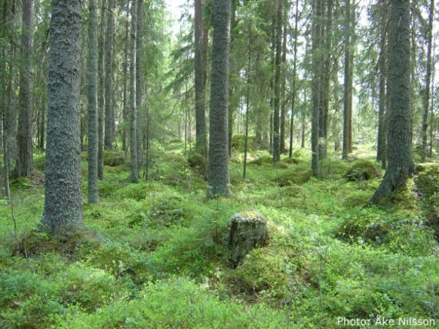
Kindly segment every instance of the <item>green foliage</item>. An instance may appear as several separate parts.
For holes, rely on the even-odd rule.
[[[381,178],[382,176],[381,169],[376,165],[369,161],[365,160],[359,160],[353,164],[351,168],[347,170],[344,176],[350,181],[355,181],[368,180],[376,178]]]
[[[281,187],[296,184],[300,185],[305,183],[309,181],[309,180],[312,176],[312,172],[309,168],[303,167],[295,167],[292,169],[288,170],[288,171],[281,174],[279,176],[276,180]]]
[[[236,301],[225,301],[212,294],[205,285],[198,285],[184,278],[173,278],[167,281],[146,285],[140,294],[138,298],[128,303],[124,302],[118,302],[110,306],[104,307],[98,314],[88,315],[82,312],[72,312],[56,324],[61,328],[83,328],[122,327],[165,328],[169,327],[190,328],[199,328],[250,327],[255,323],[265,328],[276,328],[285,327],[286,319],[281,313],[262,305],[251,308],[243,305]]]
[[[154,164],[147,182],[128,183],[129,169],[123,165],[105,168],[105,179],[99,182],[100,204],[84,204],[85,230],[69,235],[50,237],[34,230],[40,219],[43,201],[42,185],[33,176],[28,187],[13,189],[14,214],[18,227],[14,236],[10,207],[6,199],[0,206],[0,327],[64,328],[139,327],[230,327],[293,328],[335,327],[338,317],[376,319],[378,315],[388,318],[410,317],[433,318],[437,312],[439,284],[438,244],[430,227],[429,217],[439,213],[436,182],[437,169],[434,165],[426,166],[398,193],[393,194],[381,208],[362,208],[380,183],[377,179],[348,182],[343,176],[349,164],[335,159],[322,161],[322,178],[310,177],[308,152],[298,151],[293,160],[281,160],[289,168],[275,167],[267,152],[253,152],[248,158],[269,160],[248,167],[248,179],[242,180],[242,163],[230,163],[234,196],[228,199],[205,200],[205,181],[188,163],[177,146],[172,144],[172,153],[158,146],[154,148]],[[249,253],[235,270],[231,268],[226,243],[230,216],[246,209],[254,209],[264,214],[268,220],[269,243]],[[242,153],[236,153],[235,157],[242,160]]]
[[[125,162],[125,157],[123,152],[109,151],[105,150],[104,153],[104,165],[107,166],[112,167],[116,167],[124,164]]]

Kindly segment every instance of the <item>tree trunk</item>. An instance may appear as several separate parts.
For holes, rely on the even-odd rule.
[[[105,96],[104,64],[105,32],[105,22],[106,4],[106,0],[102,0],[99,40],[98,66],[99,78],[98,108],[98,178],[102,180],[104,176],[104,170],[103,166],[104,160],[104,118]]]
[[[427,62],[425,80],[425,87],[423,101],[422,133],[421,158],[422,163],[426,161],[427,151],[428,120],[429,112],[431,84],[432,69],[432,40],[433,30],[434,8],[434,0],[430,0],[430,10],[428,23],[427,34],[427,41],[426,39],[427,47]]]
[[[327,158],[328,133],[329,117],[329,101],[331,69],[331,66],[333,62],[331,54],[332,38],[332,22],[333,0],[326,0],[326,23],[324,31],[322,34],[325,42],[322,46],[324,49],[324,57],[322,65],[324,66],[324,72],[322,72],[321,104],[321,109],[319,117],[320,121],[319,126],[319,133],[321,141],[319,149],[319,160]]]
[[[43,230],[54,234],[77,230],[83,226],[82,209],[80,144],[80,108],[79,104],[80,96],[79,86],[80,82],[80,50],[81,22],[81,5],[80,0],[52,0],[52,15],[50,39],[48,95],[47,144],[45,167],[45,195],[44,212],[41,222]]]
[[[387,152],[386,151],[387,138],[386,121],[386,87],[387,65],[387,59],[388,55],[387,48],[387,22],[388,18],[387,9],[387,4],[380,7],[381,21],[381,27],[383,30],[381,33],[381,48],[380,55],[378,63],[379,75],[379,117],[378,128],[377,151],[377,161],[381,162],[382,169],[385,169]]]
[[[136,132],[137,140],[136,144],[137,150],[137,160],[138,168],[140,169],[143,163],[142,140],[143,140],[142,133],[143,129],[142,112],[143,89],[142,82],[142,69],[143,47],[143,41],[144,11],[143,13],[144,5],[144,0],[137,0],[137,14],[136,47],[136,113],[136,125],[137,123]]]
[[[128,114],[127,96],[128,92],[127,91],[128,70],[129,62],[128,64],[129,52],[128,46],[129,44],[129,5],[130,1],[128,0],[127,3],[127,16],[125,26],[125,34],[124,53],[123,76],[123,115],[122,113],[124,123],[128,122]],[[127,143],[127,130],[124,124],[124,128],[122,130],[122,150],[125,151],[125,158],[127,153],[128,148]]]
[[[320,158],[319,151],[320,121],[321,96],[322,80],[322,71],[323,67],[322,62],[322,49],[323,39],[322,41],[323,25],[322,21],[323,17],[323,0],[316,0],[314,4],[315,6],[314,10],[315,14],[313,25],[312,61],[313,72],[312,87],[312,135],[311,139],[312,149],[312,170],[314,176],[318,176],[320,171],[319,168],[319,162]]]
[[[275,67],[274,96],[274,100],[273,123],[273,162],[276,163],[280,161],[280,112],[281,90],[281,64],[282,42],[282,23],[283,1],[279,0],[277,2],[276,29],[276,44]]]
[[[286,96],[286,68],[287,46],[287,37],[288,31],[287,33],[288,21],[288,12],[285,1],[281,0],[284,1],[284,7],[285,5],[282,22],[283,28],[282,53],[281,64],[282,62],[281,89],[281,102],[280,125],[280,154],[285,153],[286,149],[285,141],[286,137],[286,108],[287,104],[285,94]]]
[[[350,0],[346,0],[345,29],[345,61],[344,65],[345,70],[344,75],[344,109],[343,132],[343,147],[342,156],[343,160],[348,160],[348,154],[351,153],[352,145],[352,138],[351,140],[352,132],[352,90],[353,78],[351,65],[352,61],[351,59],[352,55],[351,48],[352,35],[351,6]]]
[[[18,150],[17,165],[17,175],[21,177],[28,177],[32,175],[33,165],[33,144],[32,114],[33,102],[32,98],[33,92],[32,88],[33,62],[33,40],[34,18],[34,5],[33,0],[22,0],[23,12],[22,17],[21,52],[22,62],[20,72],[19,114],[17,141]]]
[[[195,0],[195,87],[196,127],[196,152],[206,158],[207,156],[207,138],[206,129],[205,106],[205,80],[204,76],[205,68],[205,61],[203,47],[204,44],[203,39],[203,0]]]
[[[296,88],[297,76],[297,61],[298,31],[299,9],[299,0],[296,0],[295,7],[295,16],[294,45],[293,68],[293,73],[292,94],[291,117],[290,126],[290,130],[289,153],[289,158],[292,158],[293,147],[294,135],[294,115],[296,103],[296,98],[297,92]]]
[[[411,152],[411,128],[412,122],[410,104],[410,93],[411,91],[410,80],[410,4],[407,0],[392,0],[391,16],[390,49],[390,108],[388,132],[388,165],[386,173],[379,187],[368,203],[378,204],[381,200],[392,192],[404,186],[407,180],[414,172],[414,164]]]
[[[108,0],[107,24],[107,28],[105,48],[105,117],[105,138],[104,143],[105,149],[112,149],[112,145],[114,141],[114,133],[113,129],[114,123],[112,103],[113,75],[113,46],[114,24],[114,14],[115,0]]]
[[[228,196],[230,193],[229,183],[228,154],[228,94],[229,72],[229,52],[230,32],[229,28],[230,12],[230,0],[214,0],[213,9],[213,37],[211,87],[210,116],[210,136],[209,147],[208,186],[207,197],[214,198],[221,196]]]
[[[137,144],[137,119],[136,96],[136,57],[137,59],[136,53],[137,25],[136,20],[137,22],[137,5],[136,0],[131,0],[131,52],[130,75],[130,107],[131,111],[130,134],[130,143],[131,165],[131,175],[130,180],[135,182],[139,179],[138,172]]]
[[[89,0],[89,42],[88,46],[89,50],[88,59],[88,203],[99,203],[98,190],[98,164],[97,160],[98,152],[97,101],[97,71],[98,67],[97,54],[98,50],[97,33],[97,0]]]

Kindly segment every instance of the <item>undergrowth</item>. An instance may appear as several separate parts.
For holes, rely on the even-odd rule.
[[[348,163],[336,159],[337,154],[322,162],[321,175],[317,178],[311,176],[309,169],[310,154],[299,150],[292,159],[282,158],[281,165],[274,166],[267,153],[254,150],[250,153],[246,181],[242,179],[242,153],[235,153],[230,164],[232,198],[207,201],[204,164],[193,157],[188,159],[182,154],[179,143],[171,143],[168,150],[158,149],[154,155],[156,164],[149,173],[149,181],[141,180],[136,184],[128,183],[129,170],[121,153],[108,154],[104,180],[99,182],[100,204],[84,204],[85,230],[68,236],[50,237],[36,231],[42,212],[44,191],[37,172],[35,179],[13,182],[12,208],[7,200],[0,201],[0,327],[58,328],[156,328],[160,327],[203,328],[293,328],[336,327],[339,317],[353,319],[404,318],[437,319],[439,297],[439,268],[436,224],[439,210],[437,167],[425,168],[400,194],[391,196],[381,207],[363,207],[380,183],[380,172],[372,161],[363,159]],[[268,218],[268,245],[250,252],[235,270],[228,261],[227,239],[229,219],[235,212],[257,210]],[[44,156],[37,156],[36,169],[44,168]],[[86,178],[84,174],[83,193],[86,200]],[[242,146],[238,137],[234,145],[238,149]],[[18,226],[14,232],[12,212]],[[366,169],[373,170],[373,174],[364,173]]]

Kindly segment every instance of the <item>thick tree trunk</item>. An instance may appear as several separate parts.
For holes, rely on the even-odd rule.
[[[107,24],[107,28],[105,48],[105,138],[104,143],[105,149],[112,149],[112,145],[114,141],[114,122],[112,98],[113,80],[113,46],[114,24],[114,14],[115,0],[108,0]]]
[[[203,0],[195,0],[195,100],[196,116],[195,114],[196,122],[196,152],[206,158],[207,156],[207,138],[206,129],[205,106],[205,80],[204,76],[205,68],[205,61],[203,47],[204,44],[203,39],[204,35],[203,30]]]
[[[97,96],[97,80],[98,58],[97,25],[98,18],[97,15],[97,0],[89,0],[89,42],[88,46],[89,50],[88,59],[88,203],[99,203],[98,190],[98,147]]]
[[[433,30],[434,8],[434,0],[430,0],[430,10],[428,23],[427,34],[428,32],[426,43],[427,41],[427,62],[425,80],[425,87],[423,100],[423,104],[422,131],[421,159],[422,162],[426,162],[427,150],[428,120],[429,112],[431,84],[432,69],[432,40]]]
[[[390,47],[391,56],[390,57],[390,108],[388,132],[388,165],[386,173],[380,185],[375,193],[372,197],[369,203],[376,204],[392,192],[404,186],[408,177],[412,175],[414,171],[414,164],[411,152],[411,129],[412,121],[410,105],[410,96],[411,90],[410,79],[410,4],[407,0],[392,0],[391,18]]]
[[[22,18],[21,51],[22,63],[20,67],[20,83],[19,106],[19,114],[17,139],[18,153],[16,170],[18,176],[24,177],[28,177],[32,175],[33,165],[33,143],[32,114],[33,102],[32,98],[33,92],[32,88],[33,62],[33,39],[34,17],[34,5],[33,0],[22,0],[23,11]]]
[[[230,32],[229,28],[230,12],[230,0],[214,0],[213,9],[213,37],[212,60],[211,91],[210,112],[210,138],[209,145],[208,186],[207,197],[214,198],[221,196],[228,196],[230,193],[229,183],[228,154],[228,94],[229,72],[229,52]]]
[[[45,169],[45,195],[44,212],[41,222],[43,230],[56,234],[79,229],[83,226],[82,209],[80,144],[80,108],[79,104],[80,62],[81,8],[80,0],[53,0],[51,24],[49,65],[48,98],[47,143]]]
[[[99,81],[98,104],[98,178],[102,180],[104,176],[104,170],[103,166],[104,160],[104,118],[105,96],[105,90],[104,67],[104,62],[105,34],[106,0],[102,0],[101,14],[100,31],[99,35],[98,70]]]
[[[136,95],[136,54],[137,48],[136,50],[137,41],[136,43],[137,35],[137,5],[136,0],[131,0],[131,45],[130,82],[130,107],[131,111],[130,134],[130,143],[131,165],[131,175],[130,180],[135,182],[139,179],[138,170],[137,145],[137,118]]]

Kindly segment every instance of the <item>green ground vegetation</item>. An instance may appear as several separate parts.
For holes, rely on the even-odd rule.
[[[379,185],[382,173],[366,147],[358,149],[353,162],[341,162],[339,154],[331,154],[321,165],[321,177],[312,177],[309,170],[310,154],[299,149],[292,159],[283,158],[280,165],[273,166],[267,153],[256,151],[250,153],[246,180],[242,180],[242,153],[233,154],[230,165],[232,197],[228,199],[207,200],[203,164],[182,153],[182,144],[175,142],[155,153],[148,181],[140,180],[137,184],[129,183],[129,165],[121,153],[108,154],[104,180],[99,182],[100,203],[84,205],[85,230],[66,236],[50,237],[37,231],[43,207],[44,156],[36,157],[37,173],[30,179],[12,181],[13,200],[12,207],[5,199],[0,202],[0,328],[7,328],[226,328],[335,328],[339,318],[369,320],[406,318],[437,319],[439,298],[438,226],[439,202],[439,165],[432,164],[421,166],[405,188],[387,199],[378,207],[363,207]],[[235,212],[257,210],[268,218],[269,244],[247,255],[237,268],[232,268],[226,246],[228,220]],[[83,155],[83,194],[86,201],[86,155]]]

